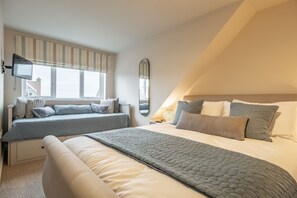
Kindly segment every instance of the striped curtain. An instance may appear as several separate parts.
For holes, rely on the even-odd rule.
[[[107,73],[108,69],[109,55],[103,53],[98,51],[69,46],[61,43],[43,40],[32,37],[20,35],[16,35],[16,54],[24,57],[30,60],[35,64],[66,68],[93,71],[95,71],[103,73]]]

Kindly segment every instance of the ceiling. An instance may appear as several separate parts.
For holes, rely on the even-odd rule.
[[[2,0],[2,8],[4,15],[4,25],[18,30],[53,38],[111,52],[117,53],[136,43],[149,38],[160,33],[185,23],[200,16],[238,1],[240,0]]]

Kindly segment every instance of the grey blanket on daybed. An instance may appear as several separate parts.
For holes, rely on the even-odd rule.
[[[43,138],[48,135],[61,136],[76,135],[93,132],[122,128],[129,126],[129,118],[127,114],[122,113],[104,114],[99,114],[94,113],[90,114],[84,114],[62,115],[55,115],[50,117],[44,118],[29,118],[17,119],[13,121],[12,128],[3,136],[2,141],[8,142],[22,140],[34,139],[38,139]]]
[[[125,129],[115,130],[108,132],[88,134],[86,136],[90,137],[108,146],[112,147],[133,158],[159,171],[168,175],[207,196],[211,197],[244,198],[242,197],[250,198],[259,197],[264,198],[268,197],[289,198],[297,198],[297,183],[285,170],[271,163],[242,154],[230,151],[209,145],[189,140],[182,138],[135,128],[127,128]]]

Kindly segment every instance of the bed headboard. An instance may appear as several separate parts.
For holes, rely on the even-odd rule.
[[[237,99],[252,102],[267,103],[285,101],[297,101],[297,94],[244,94],[242,95],[186,95],[182,98],[185,100],[189,101],[198,100],[217,101],[232,101],[233,99]]]

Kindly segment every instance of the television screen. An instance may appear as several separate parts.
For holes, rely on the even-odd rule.
[[[13,54],[12,67],[12,75],[17,77],[26,79],[31,80],[32,80],[32,76],[33,64],[32,62],[16,54]]]

